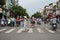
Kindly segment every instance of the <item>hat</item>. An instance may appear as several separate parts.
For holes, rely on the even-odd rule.
[[[25,15],[24,18],[27,18]]]

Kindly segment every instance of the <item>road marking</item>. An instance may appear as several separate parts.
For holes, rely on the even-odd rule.
[[[58,29],[56,30],[60,32],[60,30]]]
[[[16,29],[14,28],[11,29],[5,32],[6,33],[10,33]]]
[[[28,33],[32,33],[33,31],[32,27],[31,29],[30,27]]]
[[[37,27],[38,32],[43,33],[45,32],[41,29],[39,28],[38,28]]]
[[[5,28],[3,29],[1,29],[0,32],[5,31],[7,29]]]
[[[17,32],[17,33],[21,33],[23,29],[21,27]]]
[[[51,33],[55,33],[55,32],[47,28],[46,29],[47,31]]]

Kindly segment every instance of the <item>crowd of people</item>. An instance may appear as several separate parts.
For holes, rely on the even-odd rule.
[[[21,25],[22,22],[20,21],[24,21],[24,18],[17,16],[16,18],[12,17],[8,17],[6,18],[3,16],[0,20],[1,20],[0,24],[2,25],[0,26],[17,26]]]
[[[3,15],[1,19],[0,18],[1,23],[0,21],[0,26],[4,27],[7,26],[13,27],[16,26],[17,27],[21,26],[25,29],[23,30],[28,29],[27,24],[28,26],[28,21],[31,21],[29,23],[30,25],[29,26],[33,28],[34,26],[35,28],[36,21],[38,25],[41,25],[42,20],[46,25],[46,23],[50,23],[50,25],[55,24],[57,25],[57,23],[60,23],[60,18],[56,18],[56,16],[54,15],[50,15],[52,16],[48,18],[50,19],[45,19],[45,17],[43,21],[43,18],[34,18],[34,16],[32,16],[29,20],[25,15],[24,17],[18,16],[16,18],[12,17],[7,17],[6,19]]]

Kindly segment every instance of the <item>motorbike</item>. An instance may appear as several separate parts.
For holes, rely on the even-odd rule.
[[[57,29],[57,24],[55,23],[52,24],[52,29],[55,30]]]
[[[36,23],[39,25],[41,25],[41,22],[39,21]]]

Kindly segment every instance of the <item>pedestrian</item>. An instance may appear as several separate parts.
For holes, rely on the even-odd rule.
[[[21,17],[17,16],[16,21],[16,26],[19,26],[20,24],[20,18]]]
[[[24,27],[24,20],[22,16],[20,19],[20,26],[23,27]]]
[[[27,22],[27,18],[28,17],[24,16],[24,26],[23,31],[28,31]]]
[[[15,18],[13,17],[11,17],[11,23],[10,21],[11,26],[15,26]]]
[[[1,20],[1,26],[5,26],[6,18],[5,20],[4,15]]]
[[[35,19],[32,15],[31,20],[31,27],[35,27]]]

